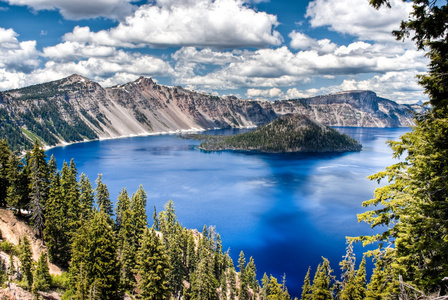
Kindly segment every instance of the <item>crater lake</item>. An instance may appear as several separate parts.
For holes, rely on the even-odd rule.
[[[95,188],[94,182],[99,173],[103,174],[103,181],[108,186],[112,201],[116,202],[117,197],[122,188],[127,188],[129,194],[134,193],[141,184],[148,194],[147,207],[148,222],[151,226],[154,205],[159,213],[170,198],[174,201],[178,220],[187,228],[202,230],[204,224],[215,226],[222,239],[224,251],[230,248],[230,254],[236,264],[240,251],[244,251],[247,263],[251,255],[254,259],[259,280],[265,272],[280,279],[286,273],[286,283],[291,296],[300,297],[301,288],[307,269],[311,265],[313,275],[322,256],[328,258],[337,276],[340,268],[338,264],[345,252],[346,244],[345,237],[373,233],[369,225],[357,222],[357,214],[366,211],[360,203],[371,198],[378,184],[365,178],[396,162],[385,142],[390,139],[396,140],[411,128],[335,128],[362,142],[362,152],[313,154],[307,153],[285,154],[270,154],[235,152],[205,152],[198,149],[199,141],[183,139],[176,135],[158,135],[88,142],[53,148],[45,152],[49,157],[54,154],[60,169],[64,160],[68,162],[74,158],[79,174],[86,173]],[[206,132],[212,134],[234,134],[242,130],[220,130]],[[365,249],[356,244],[356,252],[359,264]]]

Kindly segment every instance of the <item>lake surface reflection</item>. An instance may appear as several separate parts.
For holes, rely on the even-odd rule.
[[[244,251],[247,261],[250,256],[254,257],[260,280],[264,272],[280,279],[285,272],[290,295],[300,297],[300,291],[307,268],[311,265],[313,274],[322,256],[329,259],[337,274],[339,270],[338,262],[345,253],[345,237],[372,233],[368,224],[357,223],[356,214],[364,211],[360,203],[371,198],[377,183],[368,181],[366,177],[379,171],[395,162],[391,157],[391,151],[386,144],[387,139],[395,139],[411,129],[407,128],[337,128],[363,143],[363,149],[360,153],[330,154],[264,154],[233,152],[204,152],[198,149],[199,142],[182,139],[175,135],[162,135],[90,142],[55,148],[46,152],[49,157],[52,153],[56,158],[60,168],[64,160],[69,161],[73,156],[79,172],[87,174],[93,184],[98,173],[102,173],[114,201],[124,186],[131,195],[141,183],[148,194],[147,214],[151,225],[154,204],[159,212],[170,198],[174,201],[178,218],[184,226],[201,230],[204,224],[214,225],[222,237],[224,249],[230,248],[230,253],[236,263],[240,250]],[[227,130],[218,133],[233,134],[238,130]],[[362,249],[358,249],[358,262]]]

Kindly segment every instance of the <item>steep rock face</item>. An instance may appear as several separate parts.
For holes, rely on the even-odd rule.
[[[366,127],[405,127],[414,125],[413,116],[414,109],[406,105],[400,105],[393,101],[378,97],[373,91],[350,91],[339,93],[296,100],[276,101],[273,105],[274,110],[277,114],[294,113],[304,114],[317,121],[329,126]]]
[[[286,113],[300,113],[326,125],[339,126],[393,127],[413,125],[410,107],[396,104],[395,102],[377,97],[375,93],[368,91],[355,91],[304,99],[271,102],[265,101],[242,100],[235,97],[218,97],[186,90],[181,87],[170,87],[158,85],[150,79],[141,77],[133,82],[104,89],[99,84],[79,75],[73,75],[64,79],[15,90],[0,92],[0,132],[14,149],[29,147],[31,140],[38,138],[47,145],[53,145],[100,138],[109,138],[158,132],[169,132],[179,130],[253,126],[265,124]]]

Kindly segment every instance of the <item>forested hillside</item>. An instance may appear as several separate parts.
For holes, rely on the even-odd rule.
[[[185,137],[203,140],[200,146],[201,149],[209,151],[228,150],[253,151],[273,153],[298,152],[337,152],[360,151],[362,147],[357,141],[345,134],[340,133],[336,130],[312,120],[303,115],[295,114],[289,114],[280,117],[269,124],[263,125],[251,132],[229,136],[189,135]]]

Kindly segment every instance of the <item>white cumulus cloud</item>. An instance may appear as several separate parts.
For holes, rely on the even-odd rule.
[[[192,1],[168,0],[159,0],[154,4],[148,4],[139,7],[132,16],[128,17],[115,28],[92,33],[88,27],[76,27],[73,32],[65,35],[63,40],[68,41],[110,46],[135,47],[149,46],[154,47],[187,46],[229,48],[240,47],[262,47],[270,45],[280,45],[283,39],[279,32],[274,29],[278,24],[276,16],[262,12],[258,12],[250,8],[241,0],[196,0]]]
[[[20,72],[29,73],[39,65],[39,53],[36,48],[36,41],[27,41],[19,42],[17,39],[18,34],[12,29],[0,28],[0,68],[4,68],[11,72]]]
[[[391,0],[392,9],[383,8],[376,10],[369,5],[369,1],[363,0],[313,0],[308,6],[306,15],[312,27],[317,27],[326,26],[331,30],[336,32],[353,36],[365,41],[369,40],[376,41],[393,41],[392,31],[398,29],[402,20],[406,20],[412,8],[412,3],[404,2],[401,0]]]

